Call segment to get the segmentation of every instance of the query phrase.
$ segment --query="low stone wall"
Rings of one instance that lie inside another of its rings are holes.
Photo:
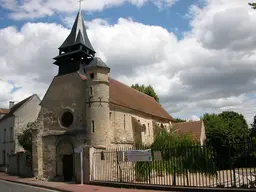
[[[29,164],[28,166],[27,157],[27,153],[19,153],[11,155],[10,154],[9,166],[7,172],[9,174],[25,177],[32,177],[33,174],[32,169],[32,168]]]
[[[17,175],[19,175],[18,158],[19,158],[18,156],[20,155],[16,154],[18,155],[14,154],[16,155],[10,155],[9,158],[9,164],[8,171],[7,169],[8,174]]]

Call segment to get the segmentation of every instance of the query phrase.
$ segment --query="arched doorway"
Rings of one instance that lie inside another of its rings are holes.
[[[62,176],[64,180],[65,181],[69,181],[73,180],[74,172],[74,163],[73,150],[73,146],[70,140],[66,138],[65,139],[61,139],[57,144],[57,156],[56,160],[57,168],[57,175]]]

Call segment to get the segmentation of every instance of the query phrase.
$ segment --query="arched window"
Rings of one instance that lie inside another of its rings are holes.
[[[126,128],[126,124],[125,113],[124,116],[124,130]]]
[[[143,124],[144,130],[144,134],[146,134],[147,130],[146,131],[146,126],[147,125]]]
[[[92,120],[91,125],[92,133],[96,132],[95,131],[95,124],[94,120]]]

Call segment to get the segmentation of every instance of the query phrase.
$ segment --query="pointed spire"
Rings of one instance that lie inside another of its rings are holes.
[[[86,44],[85,43],[80,29],[79,31],[76,39],[76,43]]]
[[[74,23],[71,31],[69,35],[64,42],[59,48],[60,49],[66,48],[71,46],[75,44],[81,43],[82,44],[91,51],[95,53],[95,51],[90,42],[87,34],[86,29],[84,22],[84,20],[82,14],[81,9],[80,9],[77,14],[76,19]]]

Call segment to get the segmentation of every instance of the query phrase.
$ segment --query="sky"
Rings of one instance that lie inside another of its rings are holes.
[[[218,113],[222,111],[232,110],[243,114],[248,122],[251,123],[256,112],[256,11],[250,8],[247,0],[109,0],[84,0],[81,5],[87,28],[88,35],[97,54],[111,69],[110,76],[128,85],[136,83],[148,85],[152,85],[159,97],[161,105],[175,118],[183,118],[187,120],[196,120],[206,113]],[[57,73],[57,66],[53,65],[53,57],[58,56],[58,48],[69,34],[71,28],[78,10],[79,4],[77,0],[44,0],[0,0],[0,107],[7,107],[10,100],[17,102],[35,93],[43,97],[53,78]]]

